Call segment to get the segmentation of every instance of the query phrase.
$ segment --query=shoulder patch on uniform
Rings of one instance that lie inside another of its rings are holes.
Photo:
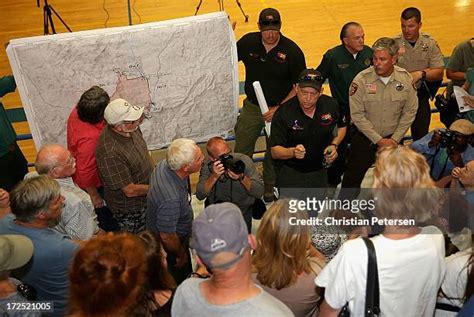
[[[357,91],[359,87],[358,86],[357,84],[353,82],[351,85],[349,94],[350,96],[354,95]]]
[[[367,67],[371,65],[371,59],[367,58],[364,60],[364,63]]]

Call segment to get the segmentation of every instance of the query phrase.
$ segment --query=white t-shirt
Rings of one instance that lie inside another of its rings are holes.
[[[466,287],[468,270],[467,269],[467,265],[472,251],[470,247],[469,249],[456,253],[446,258],[446,274],[441,287],[446,297],[439,297],[438,302],[460,307],[464,304],[458,299],[462,299]],[[437,310],[435,316],[456,316],[456,313]]]
[[[380,294],[380,305],[382,316],[409,317],[433,316],[438,290],[445,274],[444,247],[444,239],[441,233],[437,228],[431,226],[423,228],[420,234],[410,238],[399,240],[388,239],[382,235],[372,238],[376,252],[379,278]],[[366,244],[359,238],[354,240],[347,241],[341,248],[335,258],[329,262],[315,280],[316,284],[321,287],[325,287],[325,300],[333,308],[340,309],[349,301],[349,308],[353,316],[364,316],[367,269],[368,256]]]

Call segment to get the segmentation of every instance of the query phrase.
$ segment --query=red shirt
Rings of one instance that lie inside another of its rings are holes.
[[[80,120],[78,116],[76,107],[74,107],[68,119],[67,126],[67,146],[72,155],[76,160],[76,172],[72,177],[75,183],[81,188],[92,187],[98,188],[102,185],[98,175],[95,155],[97,142],[102,131],[106,124],[104,120],[102,122],[95,124],[88,123]]]

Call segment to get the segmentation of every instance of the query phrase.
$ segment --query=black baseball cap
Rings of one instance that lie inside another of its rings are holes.
[[[267,8],[263,10],[262,10],[259,16],[259,21],[260,29],[261,31],[270,30],[275,30],[279,31],[281,28],[281,20],[279,12],[276,9],[272,8]]]
[[[314,69],[304,69],[300,74],[298,78],[298,83],[299,87],[303,88],[306,87],[311,87],[317,90],[317,91],[321,91],[321,88],[323,84],[323,77],[321,73]]]

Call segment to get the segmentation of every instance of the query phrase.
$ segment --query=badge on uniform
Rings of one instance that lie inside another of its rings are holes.
[[[396,85],[396,87],[395,87],[397,91],[402,91],[404,89],[404,85],[402,83],[398,82]]]
[[[349,64],[339,64],[337,65],[339,69],[345,69],[349,67]]]
[[[332,115],[329,113],[325,113],[327,114],[322,114],[321,117],[321,124],[324,125],[329,125],[334,122]]]
[[[286,60],[286,56],[287,56],[285,53],[281,52],[277,52],[276,56],[279,61],[284,61]]]
[[[350,96],[354,95],[357,91],[358,89],[358,85],[356,83],[352,83],[350,87],[350,91],[349,94]]]
[[[371,65],[371,59],[367,58],[364,60],[364,63],[367,67]]]
[[[369,94],[376,94],[377,90],[377,84],[373,83],[369,84],[366,84],[366,92]]]
[[[427,50],[428,52],[429,47],[427,43],[423,43],[422,46],[422,51],[426,52]]]
[[[292,127],[290,128],[295,131],[301,131],[305,129],[300,125],[299,126],[298,120],[294,120],[294,123]]]

